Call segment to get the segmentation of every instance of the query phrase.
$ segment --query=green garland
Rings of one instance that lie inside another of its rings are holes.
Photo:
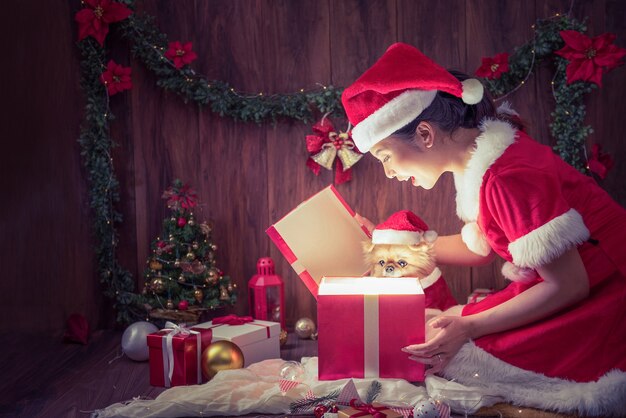
[[[114,208],[119,199],[119,185],[114,172],[111,150],[116,145],[110,137],[109,122],[114,119],[109,107],[109,97],[100,77],[105,68],[106,51],[90,36],[77,43],[81,56],[81,85],[86,95],[85,116],[80,135],[81,154],[88,172],[90,203],[94,213],[94,231],[97,239],[96,250],[99,275],[105,287],[104,293],[113,299],[118,321],[126,323],[143,318],[145,314],[133,293],[135,284],[131,274],[120,266],[116,254],[118,235],[115,226],[122,221],[122,215]],[[281,117],[309,123],[322,114],[345,118],[340,99],[342,90],[328,85],[313,91],[268,95],[248,95],[240,93],[223,81],[209,80],[197,74],[188,66],[178,69],[163,55],[168,43],[167,36],[157,29],[153,17],[134,14],[116,25],[130,44],[133,55],[158,77],[157,85],[181,96],[185,102],[192,101],[203,106],[209,106],[213,112],[239,120],[260,123],[267,121],[277,122]],[[584,149],[584,141],[592,128],[583,125],[585,113],[584,94],[591,91],[592,84],[579,82],[567,86],[565,80],[566,60],[556,56],[556,67],[553,82],[556,104],[550,129],[557,141],[555,148],[566,161],[581,171],[585,171],[585,159],[580,156]],[[567,16],[537,21],[534,39],[515,50],[509,60],[510,71],[495,80],[484,80],[487,88],[494,96],[501,98],[520,87],[535,69],[539,60],[554,57],[554,52],[564,45],[558,31],[568,29],[585,32],[585,25]],[[119,1],[134,10],[134,0]]]

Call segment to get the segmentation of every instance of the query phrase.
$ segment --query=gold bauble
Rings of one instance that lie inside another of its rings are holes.
[[[195,258],[195,254],[191,251],[187,253],[186,256],[187,259],[192,260]]]
[[[233,285],[230,282],[227,287],[228,292],[231,292],[232,293],[234,289]]]
[[[184,275],[181,274],[178,278],[178,282],[182,284],[186,282],[186,280],[184,276]]]
[[[219,248],[218,247],[216,244],[212,244],[211,247],[212,250],[215,251]]]
[[[202,302],[204,298],[204,294],[202,290],[198,288],[197,287],[194,291],[194,297],[197,302],[200,303]]]
[[[227,289],[223,286],[221,286],[220,289],[220,295],[219,300],[223,301],[227,301],[230,300],[230,296],[228,293]]]
[[[199,246],[197,242],[193,242],[192,244],[192,248],[195,250],[196,250],[200,247]]]
[[[174,263],[175,268],[176,267],[179,267],[181,263],[179,259],[176,259]]]
[[[174,236],[171,234],[169,236],[169,240],[170,242],[174,242],[175,240]]]
[[[304,339],[309,339],[316,330],[316,326],[312,319],[304,317],[300,319],[296,322],[294,331],[299,338]]]
[[[151,260],[149,263],[149,265],[150,269],[155,270],[161,270],[163,266],[159,261],[155,260]]]
[[[150,286],[152,291],[159,294],[163,292],[165,288],[164,281],[160,278],[155,278],[151,281]]]
[[[173,223],[174,221],[175,223],[176,219],[175,217],[171,217],[170,219]]]
[[[213,285],[217,284],[218,278],[215,276],[207,276],[205,279],[205,283],[209,285]]]
[[[238,369],[243,368],[244,364],[244,356],[240,348],[235,344],[229,341],[223,340],[221,341],[217,341],[211,344],[202,352],[201,363],[202,373],[206,379],[211,380],[219,371],[223,370]]]
[[[193,218],[190,218],[188,222],[189,225],[192,226],[196,223],[195,222]]]
[[[219,277],[219,273],[217,269],[215,268],[210,268],[208,272],[208,276],[212,279],[214,278],[218,278]]]
[[[286,343],[288,338],[288,334],[286,330],[285,329],[281,329],[279,336],[279,340],[280,346],[284,346]]]
[[[172,300],[170,299],[168,299],[166,303],[166,308],[170,310],[174,309],[174,304]]]

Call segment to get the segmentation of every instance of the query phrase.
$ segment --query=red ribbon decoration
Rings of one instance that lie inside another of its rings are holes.
[[[596,174],[599,178],[603,180],[606,176],[609,170],[613,167],[614,163],[612,157],[608,154],[602,152],[601,145],[596,143],[592,145],[591,156],[588,161],[587,168],[592,172]]]
[[[328,119],[324,118],[313,126],[314,135],[306,135],[306,143],[307,149],[311,156],[312,156],[320,152],[325,144],[334,143],[337,139],[337,132],[332,124]],[[343,164],[339,158],[335,158],[335,184],[341,184],[351,180],[351,168],[344,170]],[[307,167],[316,175],[319,175],[321,167],[322,166],[309,157],[306,162]],[[360,153],[360,152],[355,146],[354,151]],[[348,133],[350,139],[351,141],[351,133]]]
[[[217,317],[212,320],[213,325],[221,324],[232,325],[242,325],[246,323],[252,322],[254,319],[250,316],[239,316],[233,314],[224,316],[221,317]]]
[[[356,399],[352,399],[350,402],[350,406],[355,409],[360,411],[362,411],[356,414],[352,415],[351,414],[351,418],[355,418],[368,415],[372,415],[373,418],[384,418],[388,415],[380,411],[390,409],[385,406],[376,407],[371,404],[366,404],[358,405]]]

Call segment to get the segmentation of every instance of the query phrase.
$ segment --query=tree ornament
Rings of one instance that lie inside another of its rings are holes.
[[[218,247],[216,244],[211,244],[211,247],[212,251],[217,251]]]
[[[227,301],[230,300],[230,295],[229,295],[227,290],[224,286],[220,286],[220,295],[219,300],[223,301]]]
[[[196,287],[195,289],[194,287],[194,298],[198,303],[202,303],[202,302],[204,298],[204,294],[202,290],[202,289]]]
[[[176,267],[180,267],[181,265],[181,261],[178,259],[177,258],[174,262],[174,266]]]
[[[151,270],[161,270],[163,266],[159,261],[153,259],[149,262],[149,266]]]
[[[195,219],[194,221],[193,217],[191,217],[188,222],[188,223],[190,226],[194,226],[195,224]]]
[[[332,166],[336,159],[335,183],[340,184],[350,180],[351,176],[351,167],[359,161],[363,155],[359,152],[351,138],[350,132],[336,132],[334,127],[330,121],[324,117],[321,121],[313,126],[314,135],[307,135],[306,140],[307,149],[311,155],[307,162],[307,166],[318,176],[321,166],[328,170],[332,170]]]
[[[183,210],[189,210],[196,206],[198,197],[195,191],[188,184],[184,184],[179,180],[175,180],[173,185],[167,189],[165,191],[162,196],[163,199],[166,199],[168,208],[176,211]]]
[[[288,338],[288,334],[286,330],[285,329],[281,329],[279,336],[279,340],[280,346],[284,346],[287,342]]]
[[[219,272],[217,268],[211,267],[208,271],[208,277],[213,280],[217,280],[219,276]]]
[[[194,241],[192,244],[192,249],[197,250],[199,247],[198,243]]]
[[[304,339],[309,339],[316,330],[316,326],[312,319],[304,317],[298,320],[295,325],[294,331],[299,338]]]
[[[413,418],[450,418],[450,407],[442,401],[429,398],[428,399],[421,401],[417,404],[413,410]]]
[[[567,85],[579,80],[594,83],[600,87],[602,86],[602,75],[623,64],[622,58],[626,55],[626,49],[620,48],[612,44],[616,38],[615,34],[607,33],[591,38],[575,30],[565,30],[560,32],[561,37],[565,42],[565,46],[561,49],[554,52],[570,62],[566,69]]]
[[[169,236],[169,241],[171,242],[175,241],[175,239],[173,235],[171,233]]]
[[[187,219],[183,217],[179,217],[177,221],[177,225],[182,228],[183,227],[187,224]]]
[[[203,234],[208,236],[210,234],[211,230],[211,227],[206,223],[204,222],[200,224],[200,227],[201,231]]]
[[[170,220],[172,222],[176,222],[177,218],[175,217],[171,217]]]
[[[202,372],[206,379],[211,380],[219,371],[223,370],[238,369],[243,368],[244,362],[244,356],[240,348],[235,344],[229,341],[221,340],[210,344],[202,353],[201,360],[201,364]]]
[[[178,278],[178,280],[177,281],[182,284],[183,284],[187,281],[186,280],[185,276],[181,274]]]
[[[230,282],[227,287],[228,292],[233,292],[234,288],[232,284]]]
[[[165,287],[163,280],[159,277],[157,277],[151,280],[150,286],[151,290],[158,294],[162,293],[164,291]]]
[[[188,309],[189,302],[186,300],[180,300],[178,304],[178,309],[182,311],[184,311]]]
[[[195,258],[195,254],[191,251],[190,251],[186,254],[186,258],[189,260],[193,260]]]
[[[172,300],[170,299],[168,299],[166,303],[166,308],[170,310],[174,309],[174,305],[175,306]]]

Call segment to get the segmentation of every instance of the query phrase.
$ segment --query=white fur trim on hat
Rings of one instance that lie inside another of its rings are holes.
[[[469,250],[476,254],[483,256],[489,255],[491,251],[491,248],[486,239],[486,238],[478,226],[476,222],[471,222],[464,225],[461,231],[461,237],[463,242],[465,243]]]
[[[552,261],[573,247],[581,244],[589,238],[590,234],[588,229],[585,225],[582,217],[579,212],[572,208],[563,214],[510,243],[508,249],[513,259],[513,263],[520,267],[526,267],[535,268],[546,264]]]
[[[369,151],[372,146],[412,121],[422,113],[433,101],[437,93],[437,90],[422,90],[412,89],[402,93],[375,111],[362,121],[355,126],[352,130],[352,137],[359,150],[364,153]]]
[[[372,244],[389,244],[412,245],[420,242],[422,238],[422,233],[415,231],[408,231],[388,229],[383,230],[375,229],[372,233]]]
[[[533,269],[519,267],[508,261],[503,264],[501,272],[506,279],[513,281],[525,283],[529,282],[538,277],[537,272]]]
[[[484,88],[481,82],[476,79],[470,78],[462,81],[462,99],[464,103],[472,105],[478,103],[482,100],[484,93]]]
[[[571,414],[575,413],[581,416],[624,417],[623,401],[626,397],[626,372],[616,369],[609,371],[596,381],[580,382],[548,376],[516,367],[501,360],[483,350],[470,341],[462,346],[458,353],[453,357],[443,371],[445,378],[477,389],[473,391],[468,387],[467,392],[473,394],[477,392],[488,393],[487,399],[492,401],[482,406],[502,402]],[[426,383],[429,394],[433,393],[427,377]],[[475,410],[465,411],[473,414]],[[472,405],[477,404],[473,399]]]

